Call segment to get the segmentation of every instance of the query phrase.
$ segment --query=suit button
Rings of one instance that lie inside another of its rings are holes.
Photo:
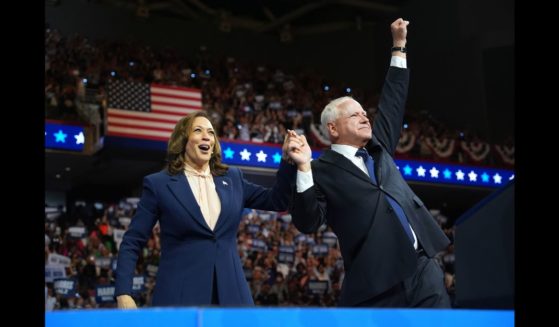
[[[217,239],[215,235],[213,235],[212,238],[212,239],[215,243]]]
[[[384,189],[383,185],[381,185],[379,186],[381,190],[385,190]]]

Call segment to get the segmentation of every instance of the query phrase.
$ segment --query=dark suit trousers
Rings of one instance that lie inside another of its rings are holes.
[[[422,250],[418,255],[418,263],[415,273],[410,277],[383,293],[356,306],[361,307],[399,307],[422,308],[451,308],[450,301],[444,282],[444,273],[435,260],[427,257]]]

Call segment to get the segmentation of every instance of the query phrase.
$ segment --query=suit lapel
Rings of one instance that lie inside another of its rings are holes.
[[[197,223],[198,223],[204,228],[211,231],[211,230],[204,219],[199,206],[193,194],[190,186],[186,177],[184,173],[180,173],[171,177],[171,181],[167,184],[170,190],[180,204],[187,210]]]
[[[225,223],[225,218],[229,208],[230,208],[231,193],[233,189],[232,181],[230,177],[226,176],[214,176],[213,180],[216,187],[216,191],[220,199],[221,203],[221,209],[218,220],[214,229],[214,231],[217,231],[219,227]]]
[[[374,185],[367,174],[362,171],[354,164],[344,156],[332,150],[328,149],[323,152],[323,155],[318,159],[332,164],[340,168],[345,170],[361,179]]]

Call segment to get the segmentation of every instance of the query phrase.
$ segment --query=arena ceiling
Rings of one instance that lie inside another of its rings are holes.
[[[173,17],[181,20],[213,23],[225,32],[232,29],[250,31],[258,33],[276,33],[313,34],[349,29],[359,29],[365,26],[394,19],[398,13],[409,0],[377,0],[373,1],[361,0],[244,0],[240,1],[222,0],[98,0],[98,2],[125,8],[134,12],[137,16],[147,19],[153,16]]]

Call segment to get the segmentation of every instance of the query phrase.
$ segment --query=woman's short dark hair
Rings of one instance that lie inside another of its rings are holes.
[[[186,145],[188,141],[188,137],[191,131],[193,122],[197,117],[203,117],[209,120],[211,120],[205,111],[198,111],[188,115],[177,122],[168,143],[167,154],[167,169],[170,174],[174,175],[183,172],[186,153]],[[211,174],[214,176],[220,176],[225,174],[228,170],[228,166],[222,163],[221,148],[218,137],[214,133],[215,142],[209,163]]]

